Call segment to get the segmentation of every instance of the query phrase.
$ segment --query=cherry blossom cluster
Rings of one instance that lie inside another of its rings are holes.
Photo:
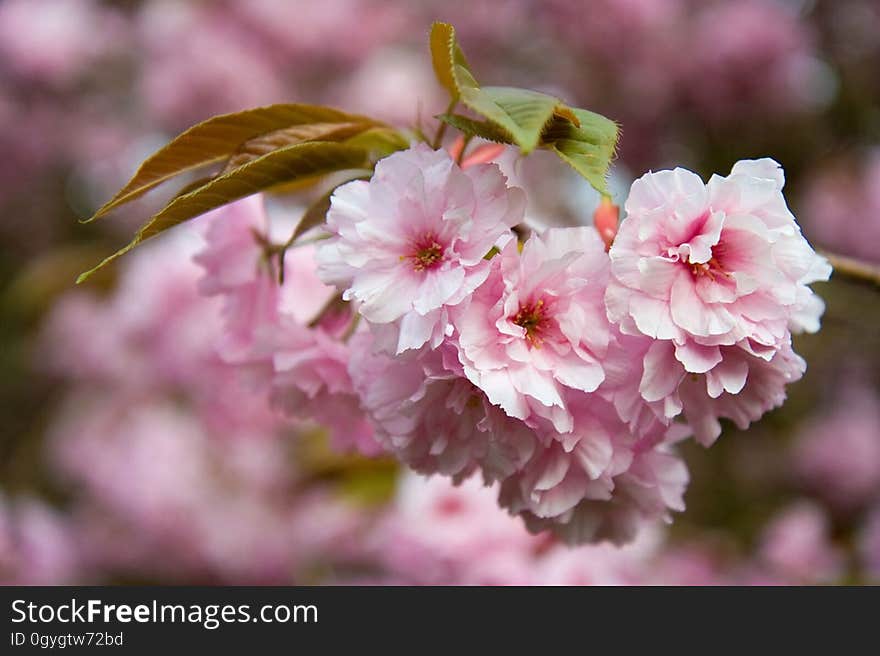
[[[648,173],[633,184],[617,234],[602,217],[602,234],[593,226],[523,230],[526,192],[510,184],[498,165],[469,159],[461,166],[446,152],[420,144],[380,160],[371,179],[350,181],[334,190],[324,229],[330,235],[315,245],[294,246],[284,258],[284,285],[278,285],[277,261],[265,250],[273,229],[259,200],[247,200],[223,210],[224,220],[211,221],[205,250],[195,259],[206,269],[203,292],[224,296],[228,334],[224,357],[250,371],[279,407],[297,417],[312,417],[332,430],[336,446],[388,452],[417,472],[444,475],[459,483],[475,474],[499,490],[499,503],[535,532],[550,530],[567,542],[630,541],[643,524],[682,510],[688,473],[673,444],[691,435],[707,446],[720,435],[722,418],[744,428],[785,399],[785,386],[803,376],[805,363],[792,349],[791,333],[818,330],[823,304],[807,285],[830,276],[830,265],[807,244],[783,197],[783,170],[771,159],[738,162],[727,177],[713,176],[708,184],[686,169]]]

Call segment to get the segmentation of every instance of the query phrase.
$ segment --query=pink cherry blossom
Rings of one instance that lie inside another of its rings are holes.
[[[566,389],[594,392],[605,378],[601,362],[606,353],[611,335],[602,298],[608,274],[608,259],[602,242],[594,228],[549,229],[542,235],[533,235],[525,244],[520,255],[516,242],[510,242],[492,262],[492,270],[487,280],[454,316],[460,359],[466,376],[509,415],[528,422],[543,418],[549,420],[558,432],[571,432],[573,423],[572,414],[563,397]]]
[[[789,330],[817,331],[823,304],[806,285],[829,277],[831,268],[805,241],[781,194],[784,180],[781,168],[771,159],[739,161],[726,179],[715,175],[706,186],[696,174],[680,169],[646,174],[634,183],[626,203],[626,215],[611,249],[612,275],[606,298],[610,318],[627,334],[640,334],[676,343],[676,356],[690,372],[703,373],[721,361],[718,346],[749,340],[756,348],[773,349],[786,341]]]
[[[348,371],[351,354],[348,345],[320,327],[310,328],[290,322],[281,325],[272,358],[273,374],[271,394],[273,405],[294,418],[311,418],[330,429],[334,447],[344,451],[354,449],[366,455],[376,455],[382,452],[382,446],[374,438],[373,429],[361,409],[361,404]]]
[[[428,342],[435,346],[451,333],[448,310],[465,300],[488,276],[490,265],[483,257],[522,219],[525,201],[523,191],[508,187],[497,166],[486,164],[461,170],[445,151],[434,151],[421,144],[381,160],[371,181],[353,181],[335,190],[326,223],[335,236],[321,244],[318,250],[319,274],[324,282],[343,288],[345,300],[358,302],[360,313],[373,324],[394,324],[399,334],[395,352],[418,348]]]
[[[688,372],[678,358],[676,348],[672,341],[656,341],[651,343],[644,357],[639,391],[642,399],[652,405],[655,415],[669,419],[683,414],[696,439],[707,446],[714,442],[721,433],[720,417],[731,419],[741,430],[746,428],[768,411],[782,405],[786,398],[786,386],[802,377],[806,368],[804,360],[793,351],[788,341],[768,358],[737,346],[717,346],[720,362],[702,375]]]
[[[627,214],[611,248],[612,278],[605,296],[610,320],[617,322],[623,333],[654,338],[645,350],[639,391],[645,402],[662,405],[658,414],[670,419],[683,411],[698,439],[707,445],[721,433],[717,417],[727,417],[743,428],[785,399],[784,385],[801,378],[806,365],[791,349],[791,332],[816,331],[824,305],[807,284],[828,278],[831,270],[825,259],[815,254],[801,233],[782,196],[783,173],[775,162],[768,159],[737,162],[728,178],[714,176],[706,186],[694,173],[681,169],[647,174],[634,183],[626,204]]]
[[[618,448],[602,474],[595,478],[588,459],[576,451],[566,455],[558,443],[554,442],[547,448],[537,453],[521,473],[507,479],[502,484],[500,502],[513,513],[522,515],[529,530],[536,532],[550,530],[569,545],[608,540],[617,544],[631,542],[643,526],[659,521],[671,522],[670,511],[684,511],[683,495],[689,479],[687,469],[683,461],[663,448],[637,444],[630,452]]]
[[[447,349],[393,357],[381,352],[375,352],[368,334],[360,334],[353,339],[349,369],[361,402],[376,429],[375,437],[389,451],[415,470],[427,474],[440,473],[461,481],[481,466],[485,478],[493,480],[510,475],[530,457],[534,448],[534,438],[530,429],[520,422],[511,419],[489,404],[483,393],[455,370],[454,354]]]

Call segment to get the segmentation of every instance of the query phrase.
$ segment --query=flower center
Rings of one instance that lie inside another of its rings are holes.
[[[548,317],[546,313],[545,304],[542,298],[535,302],[528,304],[521,304],[518,311],[511,319],[514,324],[521,327],[525,330],[525,337],[531,346],[539,348],[543,342],[544,334]]]
[[[731,274],[724,269],[716,257],[712,257],[707,263],[690,263],[689,265],[694,278],[699,278],[706,277],[713,282],[719,277],[730,278]]]
[[[412,261],[414,270],[419,272],[434,268],[443,260],[444,252],[444,247],[438,242],[434,236],[430,234],[426,234],[414,244],[413,252],[406,258]]]
[[[462,513],[465,509],[465,503],[457,496],[449,495],[436,500],[435,507],[438,514],[448,516]]]

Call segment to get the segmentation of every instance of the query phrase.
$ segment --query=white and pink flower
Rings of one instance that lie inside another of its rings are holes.
[[[703,375],[688,372],[676,356],[676,349],[671,341],[654,341],[644,357],[639,390],[643,401],[648,401],[657,417],[669,419],[683,414],[697,441],[707,446],[713,443],[721,434],[720,418],[727,418],[743,430],[770,410],[781,406],[786,398],[786,386],[800,379],[806,370],[806,362],[792,350],[790,342],[783,344],[769,360],[736,346],[718,347],[721,361]]]
[[[483,392],[462,376],[452,353],[446,348],[394,357],[375,351],[369,333],[361,333],[352,338],[349,370],[362,405],[375,427],[375,438],[390,452],[416,471],[427,474],[440,473],[460,481],[480,467],[485,478],[493,480],[511,475],[531,457],[535,441],[531,430],[520,422],[510,418],[489,404]]]
[[[671,522],[670,511],[684,511],[683,497],[689,478],[687,467],[681,459],[662,448],[655,447],[637,448],[616,458],[611,464],[611,469],[598,479],[590,482],[588,470],[578,457],[560,458],[558,444],[547,451],[538,455],[535,460],[543,461],[538,476],[529,473],[509,478],[503,483],[499,500],[510,512],[521,515],[531,532],[551,531],[567,544],[608,541],[618,544],[630,543],[642,528],[660,521]]]
[[[567,389],[593,393],[605,379],[602,363],[611,338],[611,328],[605,315],[603,295],[608,275],[608,260],[603,243],[594,228],[549,229],[542,235],[533,235],[524,245],[520,254],[517,242],[510,242],[492,262],[492,269],[487,280],[454,315],[460,361],[467,378],[485,392],[491,402],[499,406],[510,416],[534,425],[540,419],[547,419],[558,432],[571,432],[573,427],[572,413],[564,398]]]
[[[738,161],[727,178],[713,176],[707,185],[694,173],[681,169],[646,174],[633,184],[626,206],[627,218],[623,221],[611,249],[612,275],[606,298],[610,318],[627,334],[643,334],[659,340],[672,340],[676,346],[676,357],[690,372],[703,373],[720,361],[718,346],[733,345],[748,339],[755,348],[774,350],[786,341],[789,331],[815,331],[824,306],[806,285],[829,277],[831,269],[826,260],[814,252],[803,236],[782,195],[783,171],[773,159]]]
[[[436,346],[452,333],[448,310],[465,301],[489,274],[490,263],[483,258],[496,244],[511,236],[510,228],[522,220],[526,197],[519,188],[509,188],[497,165],[476,165],[462,171],[445,151],[434,151],[423,144],[381,160],[371,181],[354,181],[340,187],[333,195],[326,224],[335,236],[318,246],[319,274],[324,282],[344,289],[344,299],[356,302],[362,315],[373,324],[393,324],[397,333],[396,353],[419,348],[426,343]]]
[[[717,417],[727,417],[743,428],[785,399],[785,385],[802,377],[806,365],[791,349],[791,332],[817,331],[824,304],[807,285],[828,278],[831,270],[826,260],[814,252],[802,234],[782,195],[784,180],[781,168],[771,159],[739,161],[727,178],[713,176],[707,185],[696,175],[683,169],[646,174],[634,183],[626,205],[627,214],[610,250],[612,276],[605,296],[609,317],[626,335],[641,335],[652,339],[644,354],[640,392],[644,401],[662,406],[657,415],[671,419],[683,411],[698,440],[708,445],[721,433]]]

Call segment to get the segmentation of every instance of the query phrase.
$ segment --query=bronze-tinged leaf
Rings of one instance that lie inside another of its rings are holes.
[[[344,141],[369,128],[370,124],[362,123],[315,123],[296,126],[275,131],[247,141],[240,145],[229,158],[222,172],[227,172],[263,155],[283,147],[307,141]]]
[[[113,209],[139,197],[160,184],[184,172],[221,162],[233,155],[242,144],[277,131],[314,124],[326,125],[331,124],[361,125],[365,129],[384,125],[367,117],[350,114],[328,107],[300,104],[277,104],[213,117],[188,129],[146,160],[121,190],[85,222],[94,220],[105,215]]]
[[[211,179],[204,185],[175,197],[161,210],[142,226],[130,243],[78,278],[77,283],[82,282],[99,269],[130,250],[145,240],[187,220],[226,204],[280,184],[342,170],[362,168],[369,166],[367,153],[364,149],[353,145],[321,141],[312,141],[280,148],[248,162],[238,168]]]

